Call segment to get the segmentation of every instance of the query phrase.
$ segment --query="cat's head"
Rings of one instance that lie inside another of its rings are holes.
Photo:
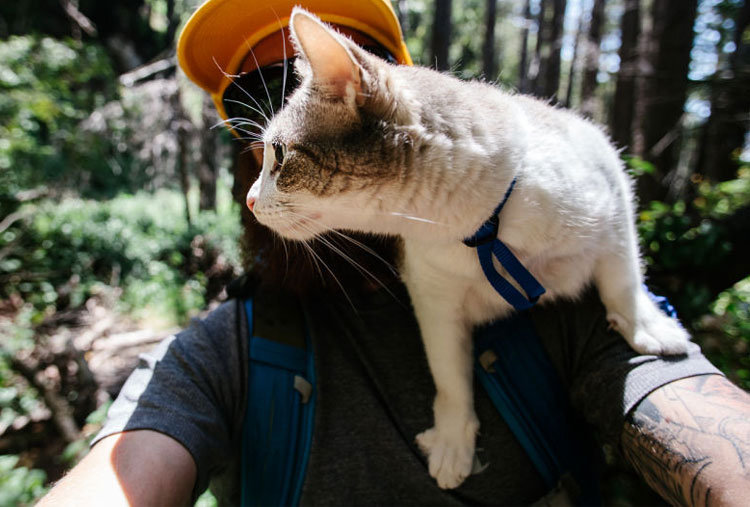
[[[408,108],[401,107],[391,82],[394,66],[368,53],[303,9],[295,8],[290,19],[291,34],[296,53],[295,70],[300,78],[300,85],[270,122],[263,136],[265,146],[262,173],[249,192],[247,202],[259,221],[287,238],[308,239],[331,228],[361,230],[367,232],[384,232],[373,225],[388,206],[383,204],[397,197],[407,169],[409,154],[409,137],[397,126],[408,122]]]

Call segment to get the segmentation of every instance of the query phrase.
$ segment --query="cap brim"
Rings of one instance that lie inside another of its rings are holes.
[[[227,72],[235,72],[234,67],[259,40],[287,26],[293,6],[300,6],[318,15],[323,21],[344,25],[358,30],[371,37],[390,51],[400,63],[411,64],[411,59],[402,38],[397,18],[388,0],[361,0],[356,2],[345,0],[275,0],[268,2],[241,0],[208,0],[191,16],[181,34],[178,44],[177,52],[180,65],[186,74],[192,81],[213,95],[220,91]]]

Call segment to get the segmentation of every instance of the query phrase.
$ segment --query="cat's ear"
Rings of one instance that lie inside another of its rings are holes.
[[[337,35],[317,18],[299,7],[295,7],[292,13],[290,24],[292,37],[298,52],[306,59],[312,72],[313,81],[331,98],[342,99],[347,103],[362,106],[364,99],[360,67],[355,61],[349,51]]]

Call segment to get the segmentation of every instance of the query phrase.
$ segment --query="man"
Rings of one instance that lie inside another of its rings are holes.
[[[412,444],[415,435],[429,426],[434,390],[407,295],[390,269],[397,247],[393,240],[361,238],[351,241],[329,237],[357,263],[356,268],[338,259],[326,245],[296,246],[281,243],[244,212],[246,263],[255,280],[234,292],[243,297],[255,292],[259,304],[269,288],[294,293],[296,298],[275,298],[256,319],[292,319],[299,301],[315,354],[317,410],[314,431],[300,502],[312,504],[530,504],[549,492],[524,451],[481,389],[476,392],[476,408],[483,429],[477,443],[479,462],[489,466],[452,491],[438,488]],[[750,397],[721,376],[694,345],[686,357],[666,359],[636,355],[615,332],[609,331],[598,295],[589,292],[576,304],[563,302],[531,310],[530,318],[574,408],[597,430],[603,441],[618,447],[653,488],[673,504],[747,504],[750,481]],[[240,503],[242,431],[248,392],[247,337],[243,304],[231,300],[143,358],[110,411],[109,419],[90,452],[41,503],[171,505],[193,501],[210,483],[221,504]],[[179,45],[180,62],[190,78],[212,94],[218,110],[238,136],[257,141],[258,129],[296,84],[285,61],[292,54],[283,28],[293,5],[300,3],[371,51],[400,64],[411,64],[388,0],[243,1],[239,0],[208,0],[188,22]],[[258,173],[263,152],[255,150],[243,158],[237,174],[238,193],[243,196]]]

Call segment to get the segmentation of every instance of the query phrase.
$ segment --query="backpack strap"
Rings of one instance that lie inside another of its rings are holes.
[[[302,311],[295,299],[274,294],[263,294],[244,300],[243,305],[247,319],[248,341],[248,375],[247,406],[244,419],[242,440],[241,505],[297,505],[301,495],[312,439],[316,398],[314,360],[309,335],[306,331]]]
[[[534,464],[549,490],[564,490],[576,505],[600,505],[599,479],[594,466],[598,450],[585,423],[571,409],[566,392],[532,325],[528,312],[522,312],[478,329],[475,333],[475,373],[492,401]]]

